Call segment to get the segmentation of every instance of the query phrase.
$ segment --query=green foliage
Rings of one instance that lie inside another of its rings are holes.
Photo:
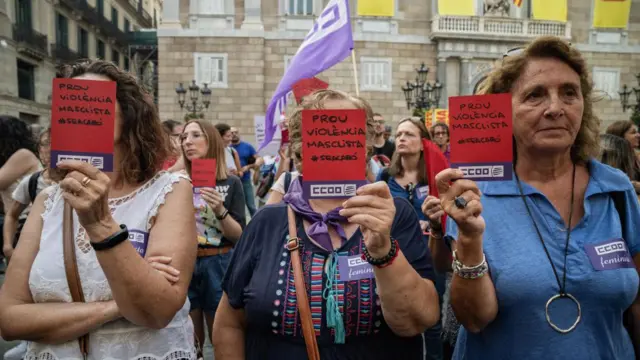
[[[420,118],[424,119],[425,113],[426,112],[425,109],[422,109],[414,108],[412,116],[420,117]]]
[[[192,113],[186,113],[184,117],[184,121],[186,122],[193,119],[204,119],[204,113],[198,113],[200,114]]]

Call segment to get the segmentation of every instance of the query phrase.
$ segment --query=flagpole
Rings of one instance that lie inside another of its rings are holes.
[[[356,62],[355,49],[352,49],[351,55],[352,59],[353,70],[355,86],[356,95],[359,96],[359,89],[358,74]]]

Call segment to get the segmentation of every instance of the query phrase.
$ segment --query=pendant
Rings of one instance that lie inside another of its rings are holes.
[[[566,334],[574,330],[577,326],[581,320],[581,306],[578,300],[572,295],[568,293],[563,294],[557,294],[553,296],[547,301],[545,311],[546,319],[550,326],[559,333]],[[549,306],[556,300],[561,298],[568,298],[572,300],[576,305],[578,310],[578,314],[576,319],[574,323],[567,329],[562,329],[552,322],[549,313]]]

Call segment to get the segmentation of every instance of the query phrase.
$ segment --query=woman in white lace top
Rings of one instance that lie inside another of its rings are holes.
[[[134,77],[105,61],[91,61],[61,68],[57,77],[104,81],[115,81],[117,85],[113,172],[105,174],[85,162],[63,161],[51,174],[59,174],[60,182],[37,196],[7,272],[6,281],[0,293],[0,328],[4,339],[31,341],[25,359],[50,360],[83,358],[77,339],[89,333],[88,359],[187,360],[195,359],[193,328],[188,313],[187,289],[191,278],[197,249],[191,185],[187,179],[159,170],[168,152],[167,139],[161,127],[156,109],[149,95],[144,92]],[[72,302],[65,271],[63,252],[63,206],[66,201],[73,209],[76,259],[85,303]],[[123,239],[117,244],[113,239]]]

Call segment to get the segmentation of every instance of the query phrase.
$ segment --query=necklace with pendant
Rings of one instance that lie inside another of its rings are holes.
[[[521,197],[541,243],[551,266],[559,287],[559,292],[548,299],[545,308],[546,319],[549,325],[556,331],[563,334],[567,334],[575,329],[581,320],[581,306],[579,301],[571,294],[566,291],[567,258],[571,232],[571,227],[573,212],[576,167],[574,163],[573,168],[571,195],[571,200],[569,217],[564,253],[564,260],[562,280],[561,281],[541,233],[533,217],[525,196],[523,190],[521,183],[517,174],[515,175]],[[551,319],[549,312],[550,305],[555,301],[562,298],[568,298],[576,304],[578,312],[575,322],[568,328],[564,329],[557,326]]]

